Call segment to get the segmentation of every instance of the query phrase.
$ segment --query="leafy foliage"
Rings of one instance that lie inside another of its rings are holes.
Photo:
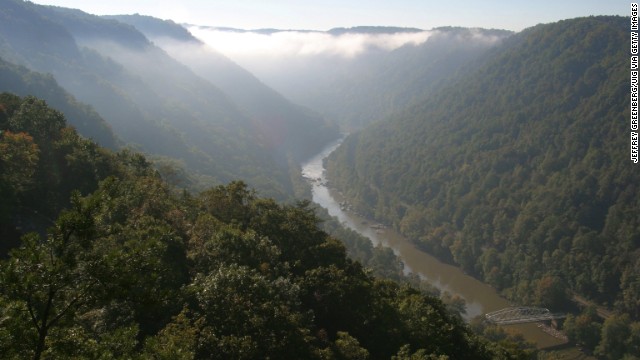
[[[20,177],[30,178],[29,187],[19,187],[5,171],[10,161],[4,156],[0,176],[4,192],[13,197],[1,226],[11,228],[17,221],[34,223],[29,231],[0,263],[0,352],[7,358],[114,358],[217,359],[239,358],[380,359],[414,350],[419,356],[488,359],[504,348],[476,337],[441,301],[408,286],[372,277],[359,264],[347,258],[343,245],[319,229],[319,221],[308,202],[285,206],[258,196],[240,180],[194,195],[176,190],[163,181],[143,156],[125,151],[115,154],[83,139],[67,126],[63,116],[33,97],[20,98],[4,94],[5,118],[1,144],[24,160],[37,153]],[[34,222],[41,212],[57,219],[41,225]],[[45,201],[34,203],[31,195],[46,194]],[[38,207],[40,213],[19,211],[21,207]],[[81,163],[83,171],[66,172]],[[48,172],[54,164],[59,172]],[[72,185],[83,191],[68,190]]]
[[[2,126],[0,137],[0,193],[4,194],[0,212],[0,231],[4,236],[0,248],[4,252],[16,243],[19,234],[15,232],[16,226],[24,231],[43,230],[51,224],[61,209],[68,206],[68,200],[75,189],[86,194],[96,189],[99,180],[111,173],[117,173],[121,170],[115,161],[114,155],[90,141],[82,138],[71,128],[66,127],[66,120],[61,113],[48,107],[44,101],[33,97],[21,98],[15,95],[4,93],[0,95],[1,110],[0,115]]]

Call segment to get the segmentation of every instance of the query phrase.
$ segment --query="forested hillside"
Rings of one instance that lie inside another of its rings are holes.
[[[526,352],[478,338],[437,299],[406,286],[373,278],[359,264],[348,259],[343,246],[318,228],[318,220],[306,201],[295,205],[280,205],[273,200],[259,197],[241,181],[215,187],[196,195],[174,189],[163,180],[143,156],[126,151],[114,153],[78,136],[61,114],[34,97],[21,98],[7,93],[0,95],[0,173],[2,247],[0,265],[0,354],[7,359],[39,358],[218,359],[292,358],[303,359],[418,359],[444,358],[461,359],[500,359],[527,358]],[[19,245],[6,243],[8,233],[25,233]]]
[[[80,103],[70,94],[58,85],[53,76],[33,72],[24,67],[12,64],[0,58],[0,92],[9,91],[22,96],[31,95],[37,96],[47,101],[53,107],[64,113],[68,120],[70,125],[74,126],[79,133],[88,138],[92,139],[102,146],[113,149],[117,147],[118,141],[111,128],[91,107]]]
[[[558,309],[566,308],[574,293],[626,315],[625,326],[640,318],[640,210],[640,174],[629,160],[629,135],[628,46],[629,40],[628,19],[617,17],[589,17],[533,27],[510,38],[474,70],[419,104],[393,116],[387,121],[348,138],[331,157],[328,166],[330,180],[349,197],[359,209],[394,226],[426,250],[453,262],[499,289],[510,298],[522,304],[536,304]]]
[[[158,46],[202,77],[218,87],[246,112],[258,131],[264,135],[264,140],[269,148],[281,157],[291,156],[296,162],[305,160],[316,153],[331,139],[338,136],[337,126],[326,123],[321,116],[306,108],[294,104],[266,85],[249,72],[196,38],[183,27],[169,20],[162,20],[151,17],[138,15],[121,15],[108,17],[134,26]]]
[[[267,195],[285,198],[293,193],[289,172],[288,156],[300,151],[292,146],[278,148],[265,130],[268,126],[259,126],[247,113],[225,93],[209,81],[203,78],[156,46],[132,26],[113,20],[87,14],[78,10],[41,6],[19,0],[3,0],[0,15],[0,57],[38,72],[51,73],[58,83],[79,100],[92,106],[109,124],[117,136],[127,143],[153,155],[165,157],[164,163],[177,168],[186,168],[197,184],[223,183],[241,177]],[[315,132],[298,135],[297,143],[307,140],[311,151],[314,144],[332,138],[336,133],[327,128],[321,118],[314,118],[307,123]],[[280,139],[284,145],[290,139]]]

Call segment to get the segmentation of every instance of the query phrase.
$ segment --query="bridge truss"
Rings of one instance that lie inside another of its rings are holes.
[[[523,323],[536,322],[564,318],[566,314],[552,313],[546,308],[529,307],[511,307],[484,314],[487,321],[500,325],[505,325]]]

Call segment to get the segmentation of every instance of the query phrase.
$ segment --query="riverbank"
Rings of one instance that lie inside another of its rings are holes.
[[[345,226],[370,239],[374,246],[380,244],[391,248],[404,264],[406,270],[417,274],[428,281],[440,290],[462,298],[466,301],[467,320],[485,313],[498,310],[512,305],[504,298],[498,294],[494,288],[466,274],[460,269],[452,265],[444,263],[429,254],[417,249],[415,245],[391,228],[371,227],[372,220],[348,211],[348,207],[344,205],[345,201],[337,191],[332,191],[328,187],[322,160],[341,144],[339,140],[328,146],[315,156],[302,164],[302,176],[308,179],[312,189],[312,197],[314,202],[327,209],[330,215],[336,217]],[[565,342],[542,331],[535,323],[512,325],[508,327],[509,331],[521,333],[526,340],[533,342],[541,349],[563,345]]]

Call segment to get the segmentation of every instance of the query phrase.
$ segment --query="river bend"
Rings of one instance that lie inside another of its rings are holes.
[[[509,302],[498,294],[494,288],[466,274],[460,268],[441,262],[436,258],[418,249],[408,240],[392,229],[387,228],[383,230],[371,228],[369,219],[365,219],[351,212],[342,209],[340,205],[340,195],[327,187],[327,181],[322,161],[341,144],[342,138],[328,145],[319,153],[302,164],[302,174],[312,186],[313,201],[328,210],[329,214],[339,219],[341,223],[371,240],[374,246],[380,244],[391,248],[403,263],[407,272],[414,272],[442,291],[457,295],[464,299],[466,303],[466,319],[510,306]],[[540,347],[547,347],[561,344],[561,341],[541,331],[536,324],[510,325],[506,328],[521,332],[527,340],[533,341]]]

